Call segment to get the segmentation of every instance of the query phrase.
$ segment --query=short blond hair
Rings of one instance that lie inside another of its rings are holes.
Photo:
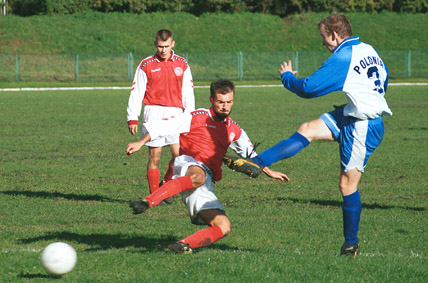
[[[336,32],[339,36],[343,38],[347,38],[352,36],[352,29],[351,24],[349,20],[345,15],[335,13],[325,18],[318,23],[318,27],[320,30],[322,25],[323,27],[325,32],[329,35],[333,34],[333,32]]]

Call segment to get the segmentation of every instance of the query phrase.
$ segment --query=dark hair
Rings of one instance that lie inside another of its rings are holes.
[[[173,37],[172,34],[172,32],[166,29],[163,29],[159,30],[156,34],[156,39],[154,40],[159,41],[167,41],[168,39]]]
[[[335,13],[325,18],[318,23],[318,28],[320,29],[322,24],[324,26],[324,30],[329,36],[333,34],[333,32],[336,32],[340,37],[345,38],[352,36],[352,29],[351,24],[349,20],[345,15]]]
[[[230,92],[231,90],[234,94],[235,90],[235,86],[233,82],[229,80],[225,79],[220,79],[216,81],[211,83],[210,88],[210,94],[212,98],[215,98],[216,93],[226,94]]]

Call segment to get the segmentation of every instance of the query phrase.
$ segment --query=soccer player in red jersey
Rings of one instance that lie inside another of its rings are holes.
[[[126,152],[129,156],[135,153],[145,144],[152,139],[171,133],[180,133],[180,148],[179,155],[175,160],[173,170],[174,179],[164,184],[159,190],[150,194],[144,199],[131,201],[130,204],[135,214],[139,214],[157,205],[167,198],[180,194],[188,210],[192,223],[198,225],[208,225],[209,227],[199,231],[185,238],[171,244],[167,248],[173,252],[182,253],[192,253],[195,249],[207,246],[230,234],[230,222],[222,205],[214,193],[214,182],[222,179],[222,157],[227,151],[229,147],[242,157],[253,157],[257,155],[251,142],[244,130],[233,120],[229,116],[233,106],[235,90],[233,82],[226,80],[219,80],[212,83],[210,89],[210,94],[211,109],[198,109],[190,113],[186,112],[180,115],[167,120],[159,120],[148,122],[143,124],[147,132],[139,141],[127,145]],[[281,182],[286,182],[290,179],[284,174],[264,167],[263,172],[269,176]]]
[[[172,49],[175,44],[172,34],[169,30],[162,29],[158,31],[156,35],[156,39],[154,43],[157,50],[155,54],[144,59],[139,65],[136,71],[128,103],[127,112],[128,127],[129,131],[134,136],[138,130],[138,120],[144,103],[143,123],[155,120],[160,120],[171,116],[178,115],[184,111],[193,111],[195,107],[192,75],[189,67],[185,59],[175,54]],[[147,168],[147,176],[150,192],[153,192],[159,188],[159,185],[171,179],[173,162],[179,153],[179,137],[177,133],[174,135],[166,135],[152,140],[146,143],[149,148],[149,158]],[[169,146],[171,153],[171,158],[168,169],[162,181],[160,182],[159,162],[160,162],[162,147]],[[146,133],[143,127],[141,136],[142,138]],[[169,203],[173,200],[172,198],[166,201]]]

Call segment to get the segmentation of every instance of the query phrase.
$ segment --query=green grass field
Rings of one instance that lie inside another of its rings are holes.
[[[232,224],[232,233],[227,237],[193,255],[176,255],[163,252],[163,248],[168,242],[185,237],[201,228],[190,224],[185,208],[177,196],[173,205],[156,207],[142,215],[133,216],[127,204],[128,200],[144,196],[148,191],[145,176],[147,149],[129,159],[124,152],[127,144],[135,140],[126,130],[126,108],[129,92],[124,90],[0,92],[0,282],[30,281],[46,282],[58,280],[44,271],[39,261],[40,252],[49,242],[62,241],[72,244],[78,254],[78,261],[74,270],[60,279],[66,282],[426,282],[428,278],[428,168],[427,161],[428,135],[428,86],[390,86],[386,95],[395,116],[385,118],[386,135],[383,142],[370,159],[359,188],[362,196],[363,208],[360,230],[361,255],[355,259],[339,257],[339,250],[343,242],[341,199],[338,189],[339,161],[337,143],[314,142],[297,156],[277,163],[272,168],[287,173],[291,180],[289,184],[280,184],[264,176],[254,180],[224,168],[224,179],[216,184],[216,194],[224,205]],[[346,102],[343,94],[337,93],[313,100],[303,100],[280,87],[264,88],[244,88],[238,88],[232,117],[245,129],[253,141],[263,141],[260,151],[291,135],[301,123],[332,109],[332,105]],[[208,88],[196,88],[196,107],[209,107]],[[164,155],[161,172],[165,170],[168,157]]]

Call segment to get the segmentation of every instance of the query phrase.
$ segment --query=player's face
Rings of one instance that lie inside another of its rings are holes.
[[[322,38],[323,39],[322,44],[331,52],[333,52],[334,48],[338,45],[337,44],[336,40],[334,40],[334,34],[328,35],[326,31],[325,30],[324,25],[321,25],[319,31]]]
[[[160,41],[162,40],[155,41],[155,45],[157,49],[157,55],[164,60],[169,59],[169,58],[171,55],[171,51],[175,44],[175,41],[170,38],[169,39],[165,41]]]
[[[226,94],[216,93],[215,98],[210,97],[212,108],[214,112],[218,118],[223,119],[230,115],[232,109],[234,93],[232,91]]]

